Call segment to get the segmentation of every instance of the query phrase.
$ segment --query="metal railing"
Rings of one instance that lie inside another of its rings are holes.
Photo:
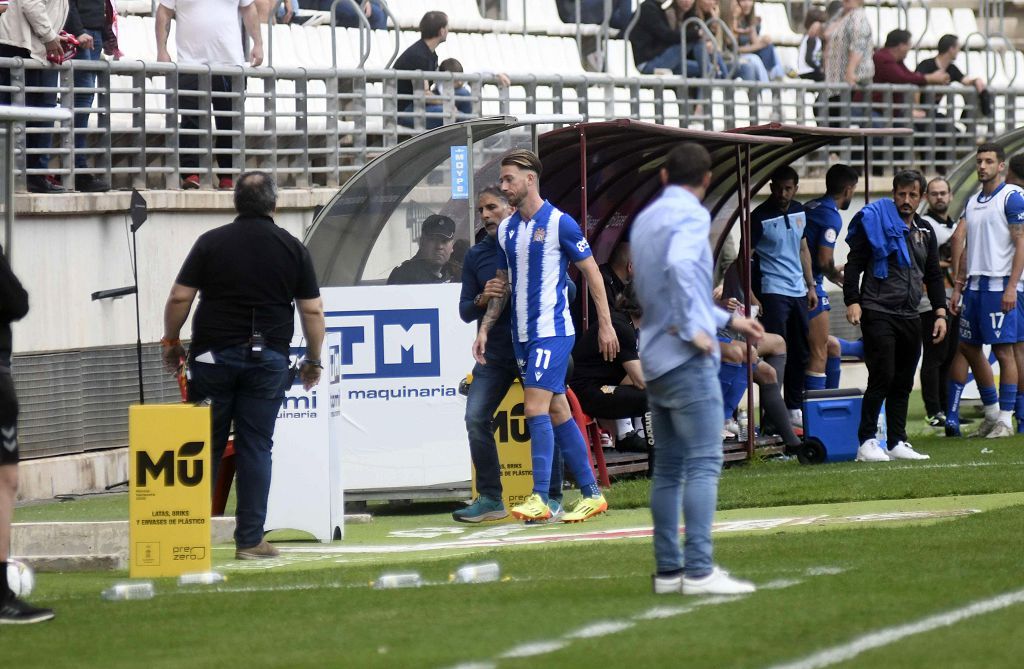
[[[274,172],[285,187],[336,186],[376,155],[429,126],[461,119],[457,103],[469,102],[472,116],[507,114],[580,114],[590,121],[628,118],[667,125],[719,130],[777,121],[802,124],[827,123],[838,125],[919,126],[921,138],[934,130],[933,145],[914,149],[918,156],[930,156],[926,165],[946,168],[971,150],[976,138],[994,135],[1019,125],[1024,115],[1023,92],[991,89],[996,112],[990,120],[976,115],[977,95],[973,88],[874,85],[858,91],[844,85],[795,81],[763,83],[661,76],[620,77],[598,74],[512,76],[510,88],[500,87],[495,75],[293,68],[210,68],[167,63],[74,61],[59,67],[58,106],[73,112],[91,112],[89,127],[77,127],[68,119],[51,128],[20,127],[14,142],[16,174],[54,174],[71,184],[76,174],[100,174],[120,188],[177,188],[183,174],[199,173],[208,184],[219,174],[234,174],[256,166]],[[446,85],[439,106],[414,83],[412,95],[397,95],[398,80],[452,82],[457,79],[466,82],[470,94],[462,98]],[[11,70],[13,104],[25,105],[25,71],[43,66],[19,59],[0,59],[0,66]],[[878,146],[876,164],[903,166],[913,162],[912,152],[889,145]],[[944,120],[929,129],[928,118],[912,120],[914,93],[922,93],[922,108],[936,111],[954,124],[955,133]],[[57,138],[49,150],[26,148],[26,134],[52,132]],[[75,88],[74,71],[91,70],[98,74],[95,89]],[[74,109],[75,92],[95,91],[97,101],[92,109]],[[25,170],[27,156],[51,155],[49,169]],[[198,79],[198,90],[183,90],[178,83],[186,74]],[[230,85],[226,92],[213,88],[213,81],[225,76]],[[76,156],[89,158],[92,167],[75,168]],[[198,161],[199,169],[182,167],[183,158]],[[840,92],[830,106],[825,89]],[[85,137],[85,148],[75,148],[75,136]],[[873,106],[860,102],[866,95],[878,98]],[[940,107],[931,102],[945,96]],[[218,158],[230,164],[218,167]]]

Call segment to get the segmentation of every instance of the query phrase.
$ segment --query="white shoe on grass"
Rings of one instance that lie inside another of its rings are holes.
[[[891,460],[925,460],[930,459],[930,455],[916,452],[909,442],[899,441],[895,447],[888,451],[888,455]]]
[[[753,583],[731,577],[728,572],[716,566],[709,575],[701,578],[690,578],[680,574],[673,576],[662,576],[654,575],[652,578],[654,594],[715,595],[732,595],[747,594],[757,591]]]
[[[857,452],[856,461],[861,462],[885,462],[890,460],[890,456],[881,446],[877,439],[868,439],[860,445]]]
[[[999,423],[998,419],[992,419],[985,417],[974,434],[971,436],[982,438],[986,438],[996,427]]]
[[[985,438],[990,439],[1010,437],[1014,435],[1012,427],[999,420],[992,429],[985,436]]]

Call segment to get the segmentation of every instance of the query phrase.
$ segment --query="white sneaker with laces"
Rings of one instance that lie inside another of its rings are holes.
[[[995,425],[988,433],[985,438],[989,439],[1010,437],[1014,435],[1012,427],[1000,421],[995,424]]]
[[[888,457],[892,460],[925,460],[930,459],[930,455],[916,452],[909,442],[899,441],[894,448],[888,451]]]
[[[674,576],[664,576],[652,575],[652,584],[654,594],[682,594],[683,580],[682,573]]]
[[[885,462],[890,460],[890,456],[880,445],[878,439],[868,439],[860,445],[857,452],[856,461],[861,462]]]
[[[734,595],[754,593],[757,587],[751,582],[734,578],[726,571],[716,566],[709,575],[702,578],[689,578],[684,575],[682,579],[682,594],[687,595],[700,595],[704,594],[715,595]]]
[[[985,438],[995,429],[999,422],[997,419],[990,419],[989,417],[985,417],[973,436],[981,438]]]

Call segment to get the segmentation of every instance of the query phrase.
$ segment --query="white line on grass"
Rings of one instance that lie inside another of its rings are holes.
[[[564,639],[584,639],[597,638],[617,633],[635,626],[635,622],[625,621],[604,621],[590,624],[573,632],[566,634]]]
[[[886,628],[866,635],[847,643],[815,653],[807,657],[790,663],[775,665],[769,669],[818,669],[849,660],[864,652],[886,646],[908,637],[924,633],[943,627],[948,627],[967,619],[1009,607],[1024,602],[1024,590],[1019,590],[976,602],[962,608],[928,617],[921,620],[896,627]]]
[[[976,468],[977,467],[1003,467],[1024,465],[1024,461],[996,462],[971,461],[962,463],[939,463],[915,465],[890,465],[879,467],[866,467],[860,466],[856,467],[820,468],[815,470],[815,475],[846,475],[857,473],[875,475],[883,471],[891,471],[937,469]],[[781,473],[776,470],[747,474],[748,478],[777,478]]]
[[[533,657],[558,651],[569,645],[569,641],[557,640],[548,641],[533,642],[520,645],[513,648],[500,655],[499,658],[504,659],[522,658]]]

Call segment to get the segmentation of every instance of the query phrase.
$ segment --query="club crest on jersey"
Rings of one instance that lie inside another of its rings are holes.
[[[826,230],[824,237],[827,242],[833,244],[837,241],[837,233],[834,229],[830,228]]]
[[[533,237],[533,242],[541,242],[545,241],[546,237],[546,228],[538,228],[534,230]]]

